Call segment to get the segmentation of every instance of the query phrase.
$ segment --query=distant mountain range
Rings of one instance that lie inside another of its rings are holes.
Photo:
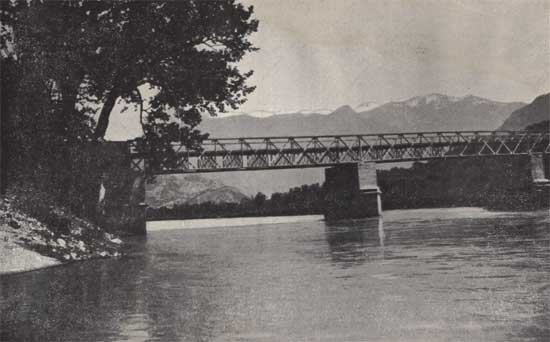
[[[198,128],[216,138],[229,137],[308,135],[351,134],[402,132],[461,130],[493,130],[500,126],[511,113],[526,105],[521,102],[498,102],[470,95],[462,97],[455,97],[439,94],[422,95],[399,102],[391,102],[380,106],[370,102],[363,103],[354,109],[346,105],[334,110],[331,114],[317,113],[299,113],[281,114],[259,117],[244,114],[221,118],[205,118]]]
[[[541,123],[543,121],[550,120],[550,93],[536,97],[533,102],[511,113],[511,115],[507,118],[499,129],[502,130],[520,130],[530,125]]]
[[[220,203],[223,202],[238,202],[248,197],[235,187],[228,186],[216,180],[208,179],[199,175],[175,175],[164,175],[156,177],[155,182],[146,186],[146,203],[151,207],[173,207],[174,205],[186,203],[193,204],[208,202]]]
[[[529,105],[519,102],[506,103],[493,101],[475,96],[455,97],[438,94],[423,95],[399,102],[392,102],[382,105],[366,102],[354,108],[343,106],[327,114],[325,110],[319,110],[316,114],[303,111],[298,113],[274,115],[270,112],[255,113],[256,117],[248,115],[239,115],[222,118],[205,119],[199,128],[213,137],[235,137],[334,134],[344,134],[454,130],[520,130],[531,124],[535,124],[550,118],[550,94],[540,95]],[[194,175],[169,175],[157,177],[156,183],[147,186],[146,201],[151,207],[172,206],[183,203],[222,202],[239,202],[243,199],[257,191],[271,192],[276,191],[286,191],[291,187],[306,183],[323,182],[319,169],[305,169],[304,170],[282,171],[247,172],[246,175],[237,173],[222,173],[208,176]],[[242,190],[226,184],[236,184]]]
[[[431,94],[424,96],[418,96],[402,102],[391,102],[359,115],[371,125],[381,130],[388,130],[392,132],[442,131],[467,130],[494,130],[515,110],[526,104],[519,102],[506,103],[493,101],[471,95],[463,97],[454,97],[438,94]]]

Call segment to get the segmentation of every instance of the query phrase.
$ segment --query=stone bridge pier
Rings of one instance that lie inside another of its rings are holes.
[[[325,200],[326,203],[324,215],[327,220],[350,219],[372,217],[376,217],[382,214],[381,192],[377,184],[376,163],[370,162],[362,163],[344,164],[325,169],[325,184],[327,192]]]
[[[146,213],[145,194],[145,177],[144,172],[132,167],[132,160],[128,142],[108,142],[101,144],[96,161],[100,166],[101,172],[98,176],[98,195],[96,207],[96,222],[107,231],[115,232],[122,235],[146,235]]]

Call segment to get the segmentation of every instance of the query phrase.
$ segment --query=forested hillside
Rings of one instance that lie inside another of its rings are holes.
[[[511,114],[499,129],[502,130],[519,130],[531,125],[550,120],[550,93],[548,94],[541,95],[534,99],[533,102],[511,113]]]

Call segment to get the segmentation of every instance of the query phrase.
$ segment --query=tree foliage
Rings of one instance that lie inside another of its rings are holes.
[[[258,22],[252,18],[253,7],[245,7],[234,0],[205,1],[201,0],[178,1],[12,0],[0,2],[0,52],[2,72],[2,89],[3,143],[3,149],[10,152],[9,165],[17,168],[17,175],[24,171],[32,173],[52,173],[64,166],[73,167],[71,161],[81,155],[80,146],[103,140],[117,98],[139,105],[144,133],[137,147],[151,155],[153,164],[173,163],[169,142],[178,141],[187,146],[196,146],[206,136],[196,129],[203,114],[212,115],[240,105],[254,88],[246,83],[252,72],[239,70],[237,64],[245,54],[255,50],[248,37],[257,30]],[[149,100],[139,91],[147,86],[153,89]],[[61,187],[70,177],[56,176]]]
[[[39,59],[42,79],[64,98],[103,104],[94,132],[96,139],[104,136],[115,100],[120,97],[133,101],[142,101],[134,95],[141,85],[147,84],[158,89],[147,110],[146,124],[150,126],[167,122],[171,117],[193,128],[200,120],[200,114],[206,112],[213,115],[229,107],[235,109],[253,89],[245,83],[251,72],[241,73],[236,64],[248,52],[255,50],[248,38],[257,28],[258,22],[251,18],[252,8],[246,8],[232,0],[206,1],[80,1],[11,1],[3,13],[4,26],[10,28],[11,34],[2,34],[2,48],[12,42],[12,57],[16,57],[19,64],[29,64]],[[169,108],[174,110],[168,115]]]

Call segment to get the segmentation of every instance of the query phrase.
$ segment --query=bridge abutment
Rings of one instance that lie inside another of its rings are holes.
[[[103,143],[99,152],[99,161],[101,164],[101,171],[97,209],[97,223],[107,231],[116,232],[123,235],[142,235],[146,234],[146,215],[145,194],[145,177],[144,173],[131,167],[132,163],[128,143],[124,142],[110,142],[108,143]]]
[[[382,211],[381,197],[381,193],[377,185],[376,163],[358,163],[356,164],[345,164],[325,169],[325,184],[327,193],[325,200],[325,210],[324,215],[327,220],[350,219],[358,218],[375,217],[381,215]]]

